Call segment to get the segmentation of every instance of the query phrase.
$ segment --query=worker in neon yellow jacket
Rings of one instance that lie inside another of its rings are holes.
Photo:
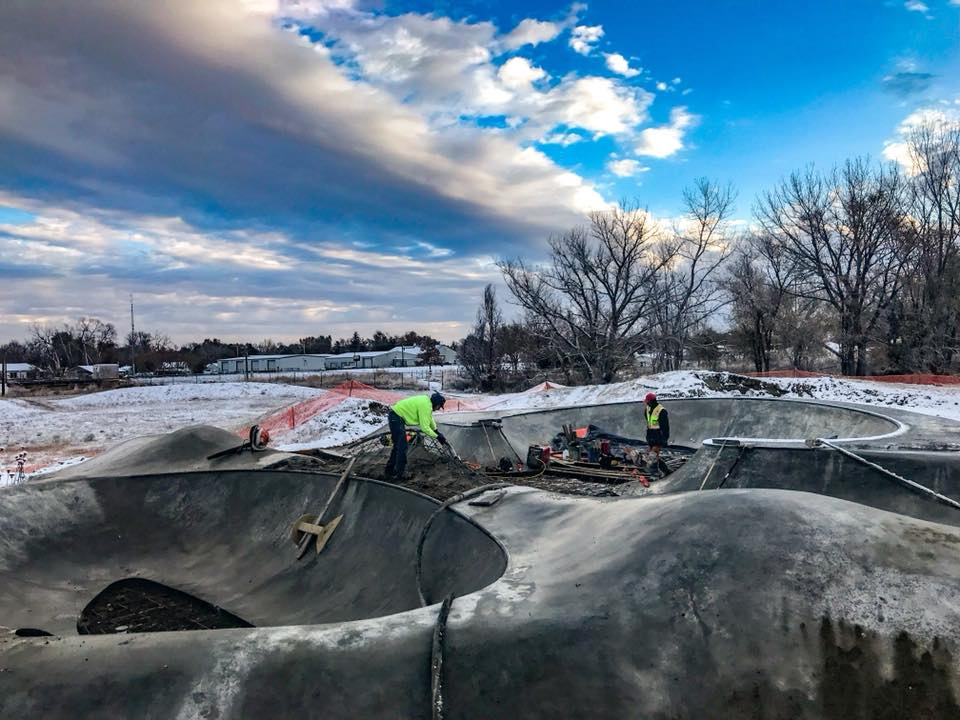
[[[399,482],[403,480],[407,457],[406,426],[418,426],[421,432],[430,437],[435,438],[444,446],[448,443],[442,433],[437,432],[437,426],[432,413],[444,407],[445,399],[440,393],[435,392],[431,395],[417,395],[406,398],[391,406],[388,416],[388,421],[392,442],[392,449],[386,468],[385,477],[388,482]]]

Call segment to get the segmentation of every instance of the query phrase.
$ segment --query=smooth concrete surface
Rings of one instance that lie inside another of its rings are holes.
[[[667,496],[603,500],[563,497],[516,487],[492,507],[457,506],[505,546],[509,561],[499,580],[455,599],[448,619],[443,666],[445,718],[830,718],[958,718],[956,656],[960,634],[960,530],[809,493],[769,490],[679,493]],[[273,718],[430,718],[430,643],[438,605],[389,616],[330,625],[87,637],[9,638],[0,642],[0,717]]]
[[[65,479],[71,478],[154,474],[211,470],[257,470],[292,461],[305,462],[304,457],[269,449],[257,452],[249,451],[233,452],[209,460],[208,456],[240,446],[245,438],[220,428],[208,425],[186,427],[173,432],[129,439],[90,459],[50,474],[46,478]]]
[[[740,437],[801,442],[807,438],[832,436],[844,439],[868,438],[888,441],[904,432],[904,426],[892,416],[870,409],[808,401],[748,398],[666,399],[660,401],[669,412],[672,444],[698,448],[705,439],[716,437]],[[442,416],[438,423],[445,434],[455,428],[470,429],[473,437],[456,450],[462,454],[485,449],[482,431],[473,425],[480,419],[496,418],[501,422],[503,433],[514,450],[525,457],[528,445],[548,443],[565,424],[579,427],[592,424],[615,434],[641,439],[645,437],[644,407],[642,401],[533,411],[461,413]]]
[[[662,403],[670,413],[671,443],[698,450],[679,471],[645,489],[635,482],[616,488],[619,494],[660,494],[700,490],[746,488],[787,489],[823,494],[923,519],[960,526],[960,511],[935,500],[859,462],[828,448],[808,449],[806,439],[829,437],[870,461],[960,502],[960,423],[901,410],[811,401],[745,398],[662,399]],[[579,426],[593,424],[616,434],[643,438],[643,403],[619,403],[607,405],[497,414],[463,413],[444,419],[440,426],[462,457],[488,463],[490,428],[484,433],[476,422],[483,417],[499,421],[500,446],[510,446],[524,459],[528,445],[549,442],[564,424]],[[723,446],[724,438],[735,439],[735,447]],[[750,450],[740,454],[740,445],[750,445]]]
[[[490,507],[461,502],[439,516],[424,550],[425,586],[431,603],[455,591],[443,648],[445,718],[781,719],[960,718],[960,529],[955,512],[832,450],[803,448],[803,438],[834,435],[869,459],[946,494],[958,494],[958,423],[908,413],[792,400],[665,400],[676,442],[700,449],[685,467],[636,496],[595,500],[512,487]],[[431,646],[439,605],[417,608],[413,554],[418,536],[437,503],[401,488],[363,481],[351,483],[341,506],[346,517],[322,556],[296,561],[288,534],[293,518],[320,505],[336,481],[331,475],[263,470],[55,480],[0,489],[0,626],[44,628],[56,637],[20,637],[0,631],[0,718],[430,718]],[[249,629],[76,636],[77,614],[110,581],[135,576],[153,579],[221,606],[259,627]],[[499,414],[503,434],[471,425],[487,413],[443,417],[442,428],[462,455],[491,456],[550,440],[563,424],[594,424],[627,437],[642,434],[641,404]],[[708,437],[764,438],[748,450],[701,444]],[[141,470],[163,457],[132,451],[123,467]]]
[[[351,481],[334,511],[344,517],[319,557],[312,549],[299,561],[289,534],[299,515],[320,512],[338,477],[320,474],[240,471],[55,481],[3,488],[0,492],[0,626],[37,628],[59,635],[75,635],[79,613],[96,594],[115,581],[135,577],[159,582],[221,607],[256,626],[329,623],[386,615],[419,607],[414,568],[419,533],[438,503],[421,495],[381,483],[359,480]],[[447,592],[468,593],[498,578],[506,559],[495,539],[454,513],[439,516],[424,548],[424,585],[428,596],[443,597]]]

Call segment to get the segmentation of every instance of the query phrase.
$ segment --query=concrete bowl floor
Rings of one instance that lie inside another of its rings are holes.
[[[257,627],[340,622],[387,615],[420,607],[415,574],[416,548],[422,528],[437,506],[433,500],[402,489],[362,479],[350,483],[336,513],[344,516],[321,556],[311,550],[299,561],[289,534],[293,523],[303,512],[319,512],[338,478],[320,474],[236,471],[41,482],[4,489],[0,496],[0,625],[15,629],[29,627],[60,635],[74,635],[82,609],[109,584],[134,577],[154,581],[221,608]],[[426,595],[441,598],[448,592],[464,595],[496,580],[505,568],[505,554],[489,535],[458,514],[439,515],[423,548],[423,584]]]

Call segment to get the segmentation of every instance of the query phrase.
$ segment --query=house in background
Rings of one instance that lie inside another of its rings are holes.
[[[38,375],[38,368],[30,363],[6,363],[6,376],[8,380],[30,380],[35,379]]]
[[[257,355],[222,359],[208,366],[205,372],[211,373],[232,374],[274,372],[311,372],[353,369],[370,369],[396,367],[410,367],[418,365],[421,349],[416,346],[399,346],[388,350],[353,352],[333,354]],[[438,350],[441,357],[441,364],[455,364],[457,360],[456,351],[446,345],[439,345]]]
[[[115,364],[105,363],[106,364],[80,365],[70,368],[64,373],[64,377],[71,379],[78,379],[82,380],[89,379],[99,380],[108,379],[117,379],[119,376],[119,365]]]

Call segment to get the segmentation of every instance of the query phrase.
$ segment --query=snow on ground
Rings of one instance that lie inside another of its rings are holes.
[[[382,410],[378,411],[376,402],[371,409],[371,401],[358,398],[346,398],[343,402],[326,412],[319,414],[302,424],[273,438],[273,446],[279,449],[288,451],[312,448],[324,448],[344,444],[363,437],[386,425],[386,413]]]
[[[260,416],[305,399],[315,397],[325,391],[304,387],[271,383],[233,383],[229,384],[198,384],[124,388],[70,397],[49,396],[0,400],[0,467],[8,470],[15,465],[15,456],[24,449],[28,452],[27,467],[30,472],[74,456],[92,456],[121,441],[134,437],[165,432],[196,424],[209,424],[232,430],[251,424]]]
[[[258,418],[300,401],[322,395],[327,391],[277,383],[215,382],[133,387],[61,398],[51,396],[0,401],[0,485],[4,471],[14,470],[16,453],[27,450],[29,471],[94,455],[106,448],[131,437],[164,432],[195,424],[210,424],[232,430],[254,423]],[[471,407],[497,411],[513,411],[582,406],[640,400],[652,389],[662,398],[742,396],[800,398],[899,408],[960,421],[960,386],[920,386],[823,377],[797,379],[753,378],[702,371],[680,371],[640,377],[629,381],[602,386],[534,388],[524,392],[496,395],[471,395],[460,398]],[[273,445],[285,449],[335,446],[361,437],[385,424],[382,410],[372,409],[370,401],[353,397],[273,438]]]
[[[896,407],[916,412],[960,421],[960,386],[928,386],[841,379],[827,376],[801,379],[783,378],[756,379],[722,373],[702,371],[677,371],[639,377],[625,382],[595,386],[559,387],[544,391],[515,393],[489,397],[484,409],[500,411],[582,406],[642,400],[646,392],[655,391],[660,399],[699,397],[780,397],[854,403],[884,407]]]

